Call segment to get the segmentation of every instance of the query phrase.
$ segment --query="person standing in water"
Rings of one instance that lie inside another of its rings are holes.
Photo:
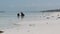
[[[21,12],[21,15],[22,17],[25,16],[23,12]]]
[[[22,14],[17,13],[17,14],[18,19],[21,15],[21,18],[25,18],[23,17],[25,16],[23,12],[20,13]]]
[[[21,14],[21,18],[24,18],[25,15],[22,11]]]
[[[20,16],[19,12],[17,15],[18,19]]]

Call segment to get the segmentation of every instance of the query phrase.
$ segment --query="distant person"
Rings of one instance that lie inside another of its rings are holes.
[[[18,19],[20,16],[19,12],[17,15]]]
[[[21,18],[24,18],[25,15],[22,11],[21,14]]]
[[[25,16],[23,12],[21,12],[21,17]]]

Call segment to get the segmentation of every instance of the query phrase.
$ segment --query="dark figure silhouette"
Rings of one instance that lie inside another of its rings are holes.
[[[19,12],[17,15],[18,19],[20,16]]]
[[[22,13],[24,12],[21,12],[21,16],[26,16]]]
[[[3,33],[4,33],[4,31],[0,31],[0,34]]]
[[[23,12],[21,12],[21,18],[25,18],[23,17],[25,16]]]

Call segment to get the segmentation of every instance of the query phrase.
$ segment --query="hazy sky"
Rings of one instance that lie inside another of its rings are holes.
[[[0,12],[1,10],[4,11],[38,11],[51,9],[56,9],[60,8],[60,0],[0,0]]]

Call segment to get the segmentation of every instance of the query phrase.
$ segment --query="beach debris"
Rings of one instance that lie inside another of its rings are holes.
[[[0,33],[3,33],[5,31],[0,31]]]
[[[58,18],[60,18],[59,16]]]
[[[29,24],[29,26],[35,26],[35,24]]]
[[[56,15],[59,16],[59,15],[60,14]]]
[[[57,17],[56,20],[59,19],[60,19],[60,17]]]
[[[53,17],[55,16],[50,16]]]
[[[48,19],[50,19],[50,17],[45,18]]]

